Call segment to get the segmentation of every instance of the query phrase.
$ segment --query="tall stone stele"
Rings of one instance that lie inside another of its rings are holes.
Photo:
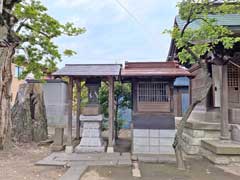
[[[83,124],[83,127],[82,138],[79,145],[76,147],[75,152],[80,152],[78,153],[85,152],[104,152],[105,150],[105,145],[101,136],[101,125],[103,120],[103,116],[100,112],[100,107],[98,98],[100,85],[101,85],[101,81],[97,79],[87,79],[86,84],[87,89],[88,87],[88,102],[86,106],[82,108],[82,113],[80,116],[80,120]]]

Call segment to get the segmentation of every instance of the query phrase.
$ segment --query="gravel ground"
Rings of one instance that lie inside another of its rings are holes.
[[[65,168],[51,167],[47,167],[35,166],[34,163],[42,159],[47,156],[50,152],[49,153],[49,148],[48,146],[44,147],[40,147],[33,143],[34,144],[21,144],[16,146],[12,149],[8,151],[0,151],[0,180],[56,180],[65,173],[66,169]]]
[[[142,176],[140,179],[145,180],[239,180],[240,178],[239,176],[226,172],[210,163],[206,160],[202,159],[192,159],[187,162],[188,169],[185,171],[177,170],[175,164],[157,164],[141,163],[140,168]],[[136,180],[137,178],[132,177],[131,168],[127,167],[92,167],[84,174],[81,180]]]

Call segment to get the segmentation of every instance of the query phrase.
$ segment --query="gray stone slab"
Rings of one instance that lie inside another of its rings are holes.
[[[160,142],[159,138],[150,138],[150,143],[149,141],[150,146],[159,146]]]
[[[133,137],[145,137],[145,138],[149,137],[149,130],[147,129],[133,129]]]
[[[54,145],[57,146],[62,146],[63,144],[63,138],[64,132],[64,128],[55,128],[54,141]]]
[[[85,123],[83,124],[83,128],[90,129],[90,128],[95,129],[99,129],[100,127],[100,123],[96,122],[92,122],[90,123]]]
[[[132,161],[129,159],[122,159],[124,160],[119,160],[117,163],[117,165],[122,165],[131,166],[132,165]]]
[[[86,165],[93,166],[116,166],[118,162],[118,160],[97,160],[95,161],[91,161],[85,162],[88,164]]]
[[[172,146],[160,146],[160,154],[175,154],[175,152]]]
[[[40,166],[65,166],[63,167],[68,166],[67,162],[62,161],[48,160],[41,160],[36,163],[35,164],[35,165]]]
[[[90,152],[94,153],[103,152],[105,151],[105,146],[100,146],[96,147],[92,146],[94,147],[86,146],[78,146],[75,148],[75,152],[80,153]]]
[[[175,163],[176,161],[175,155],[152,155],[146,154],[148,155],[140,154],[136,154],[136,157],[137,155],[139,161],[153,163]]]
[[[133,141],[134,145],[144,145],[145,146],[149,144],[149,138],[141,137],[142,138],[138,137],[134,137]]]
[[[101,130],[99,129],[92,128],[94,129],[84,129],[82,135],[82,137],[100,137],[101,133]]]
[[[159,130],[160,132],[160,138],[166,137],[170,137],[168,138],[173,137],[171,138],[175,137],[176,131],[177,130],[161,130],[163,129]]]
[[[162,145],[166,145],[171,146],[173,144],[174,140],[174,138],[160,138],[159,142],[160,140],[160,147]]]
[[[134,145],[133,148],[133,153],[149,153],[149,146],[142,146]]]
[[[154,138],[158,138],[160,135],[159,130],[155,130],[151,129],[149,131],[149,136]]]
[[[103,115],[89,116],[80,115],[80,121],[102,121],[103,119]]]
[[[231,155],[240,155],[240,144],[239,142],[228,140],[230,141],[218,140],[202,140],[202,147],[216,154]]]
[[[160,151],[160,147],[158,146],[150,146],[149,149],[149,153],[154,154],[159,154]]]
[[[86,165],[83,165],[79,166],[74,166],[68,169],[68,171],[59,179],[62,180],[80,180],[81,177],[86,170],[87,170],[88,166]]]
[[[116,152],[114,153],[110,153],[112,154],[106,153],[80,153],[67,154],[61,155],[56,157],[55,160],[66,161],[84,161],[101,160],[117,159],[126,159],[128,156],[130,160],[130,154],[127,153],[121,156],[120,157],[120,153]]]

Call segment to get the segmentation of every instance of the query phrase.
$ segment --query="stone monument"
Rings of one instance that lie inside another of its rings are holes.
[[[86,82],[86,86],[88,89],[88,101],[87,105],[83,108],[82,113],[80,116],[80,120],[83,124],[82,138],[79,145],[76,147],[75,152],[104,152],[105,150],[105,145],[103,140],[101,136],[101,126],[103,118],[103,115],[100,114],[100,107],[98,99],[99,89],[101,81],[100,80],[92,79],[88,79]]]

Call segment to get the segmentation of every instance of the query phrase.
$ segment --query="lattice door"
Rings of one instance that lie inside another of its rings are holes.
[[[229,103],[240,103],[240,77],[239,79],[240,75],[240,71],[239,68],[231,64],[229,64],[228,67],[228,79],[229,95]]]

